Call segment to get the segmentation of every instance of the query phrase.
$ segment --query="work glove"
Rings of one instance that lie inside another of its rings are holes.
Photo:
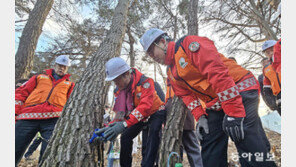
[[[98,130],[98,134],[99,132],[104,133],[104,141],[114,141],[119,134],[123,133],[126,128],[126,126],[125,126],[123,121],[119,122],[116,122],[111,124],[107,127],[102,129],[99,131]]]
[[[239,142],[243,140],[244,138],[244,134],[243,125],[244,117],[231,117],[227,115],[225,115],[223,121],[222,128],[223,126],[223,131],[231,138],[233,142]]]
[[[209,132],[208,121],[205,115],[202,115],[199,119],[196,125],[197,136],[200,142],[202,139],[203,141],[203,137],[201,133],[202,133],[202,131],[203,129],[205,133],[208,134]]]
[[[95,129],[95,131],[92,137],[89,142],[95,144],[93,145],[97,145],[101,144],[102,141],[104,141],[104,133],[103,133],[106,129],[107,128],[103,128],[101,129]]]

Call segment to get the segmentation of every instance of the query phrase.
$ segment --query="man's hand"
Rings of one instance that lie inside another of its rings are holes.
[[[124,125],[125,122],[121,121],[123,122],[116,122],[109,125],[109,127],[104,128],[97,132],[104,132],[104,139],[110,141],[114,141],[119,134],[123,133],[127,126],[126,124]]]
[[[222,128],[223,126],[223,131],[231,138],[233,142],[239,142],[243,140],[244,138],[244,134],[243,125],[244,117],[231,117],[227,115],[225,115],[223,121]]]
[[[203,140],[203,137],[201,133],[202,133],[202,131],[203,129],[205,133],[208,134],[209,132],[208,121],[205,115],[202,115],[199,119],[196,125],[197,136],[198,136],[199,141]]]

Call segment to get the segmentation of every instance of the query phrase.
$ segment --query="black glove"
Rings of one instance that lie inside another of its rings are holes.
[[[199,119],[196,125],[197,136],[199,140],[199,141],[203,140],[202,134],[201,133],[203,129],[205,133],[208,134],[209,132],[208,121],[205,115],[202,115]]]
[[[222,128],[223,126],[223,131],[235,142],[239,142],[243,140],[244,138],[244,134],[243,125],[244,117],[231,117],[227,115],[225,115],[223,121]]]
[[[111,124],[105,129],[104,127],[102,130],[104,129],[105,130],[101,132],[104,132],[104,139],[110,141],[114,141],[119,134],[123,133],[127,126],[128,125],[124,124],[126,122],[116,122]],[[98,132],[100,132],[99,130]]]

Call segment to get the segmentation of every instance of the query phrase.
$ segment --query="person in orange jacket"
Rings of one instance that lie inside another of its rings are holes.
[[[213,41],[205,37],[189,35],[183,37],[174,43],[165,32],[159,29],[153,28],[144,33],[141,38],[140,42],[147,54],[159,63],[169,67],[167,74],[176,95],[180,97],[198,122],[200,122],[197,130],[200,131],[203,138],[201,141],[203,165],[206,167],[227,166],[227,155],[228,137],[230,137],[235,144],[238,151],[238,157],[242,166],[253,166],[257,167],[268,166],[276,166],[274,161],[269,161],[269,143],[262,127],[261,121],[258,115],[259,90],[259,85],[253,74],[240,66],[234,61],[226,57],[217,51]],[[256,152],[263,155],[263,161],[257,161],[255,157]],[[206,110],[203,109],[199,99],[206,103]],[[204,132],[204,128],[209,128],[209,133]]]
[[[157,84],[152,79],[147,77],[135,68],[131,68],[121,57],[116,57],[109,60],[106,64],[106,72],[107,76],[105,81],[113,81],[117,87],[115,90],[115,102],[113,110],[116,112],[114,119],[109,126],[96,131],[99,137],[95,138],[95,143],[99,140],[110,141],[114,141],[119,134],[122,134],[120,140],[120,165],[123,167],[131,166],[132,162],[132,148],[133,140],[142,130],[148,123],[149,129],[148,136],[142,144],[146,151],[142,152],[143,156],[141,167],[146,167],[153,166],[156,158],[160,140],[159,133],[161,129],[162,121],[156,121],[156,126],[149,126],[151,120],[165,120],[165,107],[164,103],[160,98],[155,88]],[[99,136],[104,133],[103,137]]]
[[[275,64],[275,56],[273,56],[277,53],[273,52],[277,49],[275,49],[278,44],[280,45],[280,43],[274,40],[266,40],[262,46],[262,50],[265,55],[272,63],[270,63],[267,65],[263,67],[263,77],[264,75],[263,82],[263,92],[265,92],[265,94],[268,94],[269,90],[271,89],[276,99],[276,104],[278,113],[281,115],[281,73],[276,71],[276,68],[280,68],[281,67],[276,65],[280,65],[280,57],[279,59],[277,55],[276,62]],[[280,52],[276,54],[280,54]]]
[[[278,110],[276,103],[276,97],[274,96],[272,91],[271,88],[267,87],[265,87],[263,88],[264,85],[263,84],[264,77],[263,73],[259,75],[258,78],[259,83],[260,87],[260,91],[262,98],[265,103],[272,111],[274,110]],[[264,67],[269,65],[271,62],[269,61],[271,60],[266,57],[264,57],[261,61],[262,69],[262,71]],[[280,111],[278,111],[279,113],[280,115]]]
[[[67,74],[68,67],[70,66],[70,59],[66,55],[62,55],[56,58],[54,68],[45,70],[44,74],[35,75],[32,77],[24,84],[15,90],[15,112],[17,121],[15,125],[15,162],[17,166],[27,148],[30,143],[37,133],[40,132],[44,139],[48,141],[54,129],[56,123],[62,112],[63,108],[71,93],[73,89],[75,84],[69,80],[70,74]],[[39,160],[40,161],[43,154],[48,143],[43,140],[40,153]]]

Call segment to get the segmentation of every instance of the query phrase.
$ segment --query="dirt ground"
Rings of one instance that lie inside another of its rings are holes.
[[[265,129],[266,134],[270,142],[271,148],[271,153],[275,155],[275,161],[278,167],[282,166],[281,165],[281,135],[275,132]],[[23,158],[19,164],[18,167],[36,167],[38,166],[38,162],[39,152],[37,149],[33,154],[32,156],[32,160],[27,161]],[[235,152],[236,154],[236,149],[233,142],[229,142],[228,155],[228,157],[229,167],[238,167],[240,166],[238,161],[234,161],[232,155],[234,155]],[[141,148],[138,148],[138,149],[137,153],[133,154],[133,167],[140,167],[142,157],[141,156]],[[189,164],[186,155],[186,153],[184,153],[184,157],[182,163],[184,167],[189,167]],[[107,166],[107,156],[105,156],[105,166]],[[107,146],[104,148],[108,148]]]

